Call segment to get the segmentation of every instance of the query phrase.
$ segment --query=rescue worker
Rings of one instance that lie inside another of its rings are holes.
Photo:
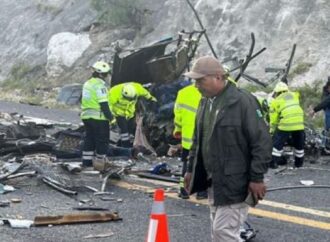
[[[270,104],[270,125],[271,133],[273,133],[273,141],[272,160],[270,164],[270,168],[276,169],[278,165],[284,165],[288,162],[282,157],[283,147],[290,137],[292,138],[292,144],[294,148],[294,152],[295,160],[294,166],[297,168],[303,166],[304,152],[304,112],[300,105],[299,96],[299,92],[291,92],[288,87],[284,82],[279,82],[274,89],[274,99]]]
[[[81,107],[82,111],[80,116],[84,124],[85,130],[84,142],[82,156],[82,160],[83,166],[94,166],[95,169],[103,169],[102,166],[104,167],[106,162],[106,155],[108,150],[109,140],[109,121],[112,120],[112,115],[109,108],[107,93],[107,85],[106,81],[110,73],[110,66],[105,62],[101,61],[97,61],[92,67],[94,71],[91,78],[83,84]],[[96,158],[94,153],[96,150]]]
[[[148,100],[156,102],[158,100],[150,94],[148,90],[138,83],[131,82],[129,83],[125,83],[119,84],[111,88],[109,92],[109,101],[110,109],[116,120],[121,132],[120,137],[122,147],[131,147],[130,138],[130,134],[134,135],[136,126],[134,116],[135,118],[136,104],[139,97],[143,97]]]
[[[179,196],[183,199],[188,199],[189,195],[184,187],[184,176],[186,172],[188,159],[189,151],[192,145],[196,114],[199,103],[201,99],[201,95],[194,83],[185,87],[178,92],[174,108],[174,116],[175,114],[174,122],[175,128],[173,132],[174,137],[181,140],[182,148],[181,158],[182,164],[182,176],[180,177]]]

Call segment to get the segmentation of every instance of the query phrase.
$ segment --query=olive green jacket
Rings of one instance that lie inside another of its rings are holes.
[[[212,165],[212,181],[207,180],[207,175],[204,166],[201,149],[202,127],[203,114],[205,109],[206,99],[202,98],[196,117],[196,125],[193,145],[190,154],[188,172],[192,172],[192,179],[190,185],[190,193],[194,193],[199,191],[203,191],[212,185],[214,192],[214,205],[219,206],[233,204],[243,202],[247,195],[249,182],[259,182],[263,181],[264,175],[267,171],[268,164],[271,160],[272,141],[258,105],[256,98],[246,91],[238,89],[233,84],[227,84],[230,85],[227,89],[223,107],[216,110],[216,118],[210,121],[212,126],[208,143],[210,147],[209,150],[208,158]]]

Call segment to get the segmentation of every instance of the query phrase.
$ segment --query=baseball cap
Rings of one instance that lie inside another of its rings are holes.
[[[193,65],[191,71],[184,73],[184,76],[186,76],[192,79],[197,79],[202,78],[209,75],[214,75],[218,73],[224,73],[224,70],[222,66],[219,61],[215,58],[211,56],[205,56],[198,58],[194,64]]]

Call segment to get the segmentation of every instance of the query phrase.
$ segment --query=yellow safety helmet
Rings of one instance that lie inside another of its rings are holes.
[[[98,61],[94,63],[92,67],[93,68],[95,72],[103,74],[101,73],[108,73],[110,72],[110,68],[109,64],[108,64],[105,62],[102,61]]]
[[[122,89],[122,96],[126,98],[127,99],[135,99],[137,94],[136,91],[135,87],[131,84],[125,84]]]
[[[278,82],[275,87],[274,90],[275,93],[288,91],[289,90],[288,85],[283,82]]]

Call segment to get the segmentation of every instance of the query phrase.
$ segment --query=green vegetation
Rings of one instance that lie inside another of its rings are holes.
[[[12,67],[10,73],[10,78],[6,80],[5,80],[1,83],[1,87],[6,90],[17,89],[24,89],[30,86],[31,83],[26,83],[30,81],[28,81],[26,76],[32,71],[32,69],[28,64],[21,62],[19,62]]]
[[[295,76],[303,74],[309,71],[309,70],[312,66],[313,65],[312,63],[302,62],[300,63],[293,68],[290,72],[289,77],[288,75],[289,80],[294,78]]]
[[[109,24],[115,26],[133,26],[140,29],[143,23],[146,10],[141,8],[141,4],[139,0],[119,0],[121,1],[115,0],[91,0],[91,4],[94,9],[98,12],[98,20],[100,23]]]
[[[313,126],[318,128],[323,127],[324,123],[323,112],[319,112],[314,119],[313,119],[307,115],[310,109],[319,103],[320,103],[321,99],[322,91],[322,86],[325,84],[320,80],[313,82],[313,84],[312,85],[306,84],[303,86],[294,89],[294,91],[298,91],[300,94],[300,98],[302,107],[305,112],[305,121],[308,123],[312,124]]]
[[[37,6],[38,11],[39,11],[43,13],[49,13],[53,15],[56,15],[61,12],[61,9],[51,5],[48,5],[44,3],[38,3]]]

